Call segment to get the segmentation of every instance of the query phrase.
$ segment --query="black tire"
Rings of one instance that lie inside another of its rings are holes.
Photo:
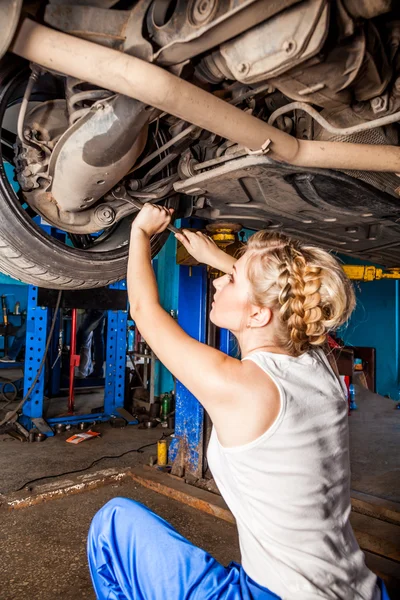
[[[111,250],[94,252],[82,250],[65,245],[49,235],[32,220],[23,208],[6,175],[2,157],[0,153],[0,270],[24,282],[42,287],[54,289],[77,289],[102,287],[126,277],[128,245]],[[3,120],[11,88],[16,85],[17,80],[23,81],[26,76],[21,72],[26,65],[15,57],[8,55],[0,62],[0,125]],[[152,239],[152,255],[155,256],[161,249],[170,234],[165,232]],[[168,206],[176,208],[178,201],[176,197],[168,200]]]

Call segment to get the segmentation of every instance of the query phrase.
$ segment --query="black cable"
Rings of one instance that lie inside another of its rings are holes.
[[[7,413],[4,419],[0,423],[0,427],[5,424],[9,422],[17,413],[25,403],[29,397],[35,387],[40,376],[46,360],[47,355],[52,338],[57,318],[57,314],[61,301],[62,291],[59,291],[52,321],[44,352],[44,354],[38,370],[31,386],[26,394],[23,398],[19,403],[16,408],[11,411],[11,413]]]
[[[56,474],[52,475],[45,476],[33,479],[26,482],[20,487],[15,490],[14,489],[14,493],[20,491],[29,485],[38,481],[46,479],[51,479],[61,477],[67,475],[83,472],[88,470],[103,460],[120,458],[128,454],[133,452],[142,453],[145,448],[153,446],[157,444],[159,440],[158,441],[148,444],[144,445],[136,449],[132,449],[125,452],[119,455],[103,456],[95,460],[88,466],[84,468]],[[170,436],[172,434],[166,435],[163,434],[160,440]]]

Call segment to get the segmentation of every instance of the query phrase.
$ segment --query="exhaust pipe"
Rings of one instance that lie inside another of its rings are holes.
[[[11,51],[19,56],[44,67],[88,82],[138,100],[239,144],[253,151],[262,151],[269,139],[270,156],[276,160],[303,167],[367,171],[400,172],[400,147],[348,143],[300,140],[248,114],[207,92],[155,65],[112,49],[54,30],[25,18],[22,22],[11,46]]]

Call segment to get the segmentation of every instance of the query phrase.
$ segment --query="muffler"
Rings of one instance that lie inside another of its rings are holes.
[[[207,92],[155,65],[123,53],[46,27],[27,18],[22,21],[11,47],[12,52],[45,68],[63,73],[141,101],[227,139],[242,145],[252,151],[263,153],[267,146],[273,159],[298,166],[316,168],[392,172],[400,172],[400,148],[395,146],[300,140],[248,114]]]

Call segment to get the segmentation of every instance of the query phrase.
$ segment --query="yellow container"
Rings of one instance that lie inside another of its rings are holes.
[[[158,441],[157,446],[157,462],[159,466],[166,466],[168,461],[168,450],[167,443],[165,439],[163,439]]]

